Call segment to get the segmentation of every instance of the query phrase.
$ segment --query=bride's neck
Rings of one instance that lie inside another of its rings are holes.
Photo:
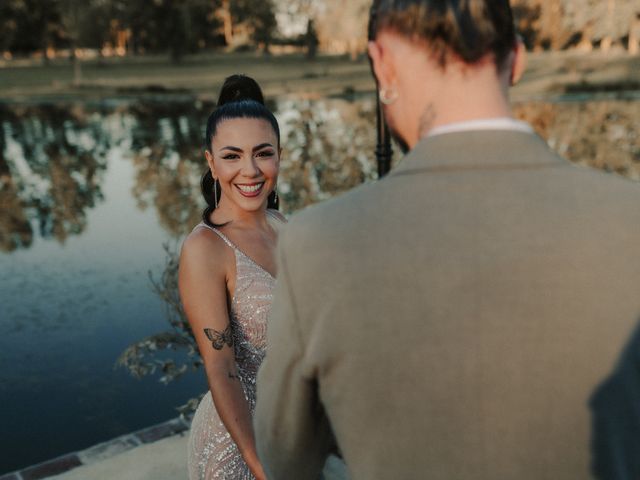
[[[266,208],[264,208],[254,211],[249,211],[238,208],[234,208],[231,206],[221,202],[216,210],[217,214],[213,213],[222,222],[214,222],[217,223],[221,223],[232,222],[236,227],[253,228],[261,229],[268,227]]]

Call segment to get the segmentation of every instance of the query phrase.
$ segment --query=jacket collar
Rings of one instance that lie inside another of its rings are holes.
[[[421,140],[400,162],[388,175],[395,176],[421,172],[436,171],[511,169],[524,169],[566,165],[568,162],[552,152],[544,141],[538,135],[514,130],[479,130],[441,134]]]

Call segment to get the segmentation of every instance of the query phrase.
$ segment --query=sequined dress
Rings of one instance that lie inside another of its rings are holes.
[[[235,357],[239,375],[252,416],[256,400],[256,377],[258,369],[264,357],[266,344],[266,322],[272,299],[272,291],[275,284],[274,277],[240,250],[223,234],[217,229],[202,223],[195,228],[208,228],[217,234],[234,251],[236,260],[236,285],[230,309],[230,319],[234,340]],[[188,445],[188,468],[190,480],[244,480],[253,478],[237,447],[220,418],[213,403],[209,390],[200,403],[193,417]]]

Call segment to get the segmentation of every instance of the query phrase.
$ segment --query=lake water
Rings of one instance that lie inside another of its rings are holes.
[[[160,373],[137,381],[125,369],[114,367],[117,358],[131,343],[169,328],[165,302],[153,291],[150,277],[160,279],[166,264],[166,248],[175,253],[184,235],[198,222],[202,206],[198,184],[205,166],[201,148],[203,129],[212,105],[194,100],[179,102],[131,102],[112,100],[93,103],[0,105],[0,324],[3,334],[0,338],[0,474],[117,436],[177,416],[176,407],[206,390],[202,369],[190,372],[166,386],[159,382]],[[279,189],[284,212],[289,213],[374,179],[374,104],[371,98],[309,100],[286,98],[271,104],[282,125],[284,154]],[[530,121],[555,150],[575,161],[640,180],[640,131],[636,101],[526,103],[516,106],[516,115]]]

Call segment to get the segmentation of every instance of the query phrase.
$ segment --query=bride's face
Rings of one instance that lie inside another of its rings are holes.
[[[250,211],[255,211],[266,207],[269,195],[276,186],[279,169],[280,152],[277,137],[270,123],[263,119],[237,118],[223,121],[218,127],[209,152],[205,153],[214,178],[219,180],[222,194],[219,205]]]

